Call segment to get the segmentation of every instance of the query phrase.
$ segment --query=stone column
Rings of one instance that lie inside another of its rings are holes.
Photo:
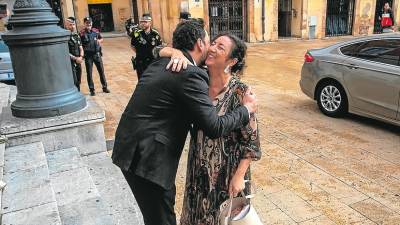
[[[58,19],[51,11],[51,9],[46,0],[16,0],[14,7],[14,13],[8,21],[13,26],[13,30],[2,36],[6,43],[9,47],[15,76],[18,93],[15,100],[11,106],[13,116],[27,118],[49,117],[62,115],[77,111],[86,106],[86,99],[74,86],[71,66],[67,43],[70,36],[70,32],[57,26]]]

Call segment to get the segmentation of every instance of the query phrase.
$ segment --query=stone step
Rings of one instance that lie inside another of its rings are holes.
[[[0,83],[0,115],[2,112],[2,108],[7,106],[9,104],[10,92],[10,86],[6,85],[2,83]]]
[[[7,184],[3,190],[2,203],[2,224],[61,224],[60,218],[53,189],[50,184],[49,172],[43,146],[41,142],[37,142],[8,148],[5,149],[4,158],[4,181]]]
[[[60,216],[63,225],[108,225],[114,224],[103,199],[93,181],[91,176],[81,158],[77,149],[73,147],[73,148],[64,149],[46,153],[49,166],[51,184],[56,194],[56,198]]]
[[[88,169],[96,186],[104,201],[109,213],[113,220],[113,224],[129,224],[142,225],[144,224],[142,215],[128,184],[119,168],[113,164],[111,159],[106,152],[95,154],[93,154],[82,158]]]

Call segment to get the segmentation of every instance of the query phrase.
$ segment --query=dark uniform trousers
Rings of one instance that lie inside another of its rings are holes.
[[[139,80],[144,72],[151,63],[152,61],[152,59],[148,58],[146,59],[136,59],[136,69],[138,80]]]
[[[81,64],[76,63],[74,60],[71,60],[72,69],[73,75],[74,83],[78,90],[80,90],[81,78],[82,73],[82,69]]]
[[[171,190],[167,190],[156,184],[148,180],[136,175],[130,171],[122,171],[133,193],[141,211],[143,216],[145,225],[176,225],[176,216],[174,210],[176,189],[174,184]]]
[[[94,63],[96,67],[99,74],[101,83],[103,88],[107,88],[107,84],[104,72],[104,68],[101,55],[99,54],[101,53],[99,53],[93,54],[85,54],[85,63],[87,74],[87,80],[89,88],[91,91],[94,90],[94,86],[92,74],[93,70],[93,63]]]

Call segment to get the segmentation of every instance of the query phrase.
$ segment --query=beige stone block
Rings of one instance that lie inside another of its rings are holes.
[[[298,175],[292,175],[289,177],[285,177],[277,178],[283,185],[291,189],[296,195],[305,200],[316,209],[320,210],[324,215],[337,224],[350,224],[362,222],[366,220],[366,217],[362,215],[358,212],[345,204],[330,194],[323,190],[317,185],[309,182],[305,179]]]
[[[313,208],[313,207],[304,200],[297,196],[296,194],[289,190],[283,190],[285,191],[278,192],[270,195],[269,197],[274,204],[276,205],[284,212],[296,222],[300,222],[305,221],[318,216],[322,215],[322,213]]]
[[[321,224],[326,225],[333,225],[337,224],[332,221],[327,217],[323,215],[300,223],[298,224],[300,225],[323,225]]]
[[[385,224],[383,223],[389,224],[390,222],[394,222],[395,218],[399,219],[400,215],[391,210],[385,206],[376,201],[372,199],[368,199],[363,201],[355,203],[351,205],[350,206],[374,222],[378,224]],[[399,222],[400,220],[396,221]]]
[[[296,222],[279,209],[275,209],[264,215],[266,216],[261,218],[261,219],[264,224],[269,225],[295,225],[296,223]]]

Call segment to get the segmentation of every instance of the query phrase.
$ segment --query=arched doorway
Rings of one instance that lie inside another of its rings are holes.
[[[246,30],[247,16],[246,9],[247,11],[246,2],[248,1],[240,0],[209,0],[209,10],[210,32],[210,36],[213,37],[222,32],[228,32],[234,34],[243,40],[246,40]]]
[[[377,0],[376,3],[375,15],[374,26],[374,32],[375,34],[380,33],[382,33],[382,29],[381,25],[380,16],[382,15],[383,11],[384,4],[387,2],[392,8],[394,1],[392,0]]]

